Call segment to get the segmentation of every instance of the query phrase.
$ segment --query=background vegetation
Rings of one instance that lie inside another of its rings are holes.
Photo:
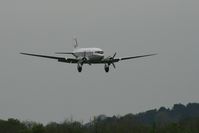
[[[67,120],[61,123],[52,122],[46,125],[39,123],[27,121],[22,122],[16,119],[0,120],[0,133],[199,133],[199,103],[190,103],[185,106],[181,104],[175,104],[172,109],[168,109],[164,107],[162,107],[159,109],[150,110],[142,113],[136,114],[128,114],[124,116],[116,116],[108,117],[104,115],[96,116],[93,120],[86,124],[79,122],[71,120]]]

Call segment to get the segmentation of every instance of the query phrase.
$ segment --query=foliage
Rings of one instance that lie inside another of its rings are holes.
[[[28,121],[22,122],[16,119],[0,120],[0,133],[133,133],[190,133],[199,133],[199,104],[195,103],[191,103],[186,106],[179,104],[175,104],[172,109],[168,109],[162,106],[159,110],[156,109],[147,111],[136,115],[130,114],[123,116],[118,116],[108,117],[104,115],[99,116],[94,118],[91,122],[85,124],[75,121],[71,120],[69,121],[67,120],[61,123],[52,122],[44,126],[43,124]]]

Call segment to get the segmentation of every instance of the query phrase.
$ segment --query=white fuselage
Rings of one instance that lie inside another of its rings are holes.
[[[98,48],[76,48],[78,49],[74,49],[73,54],[77,59],[80,59],[85,58],[90,61],[97,60],[102,60],[104,57],[104,51],[102,49]]]

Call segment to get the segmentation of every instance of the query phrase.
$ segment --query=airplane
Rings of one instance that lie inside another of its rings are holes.
[[[24,53],[20,53],[20,54],[32,56],[47,58],[52,59],[58,60],[58,62],[69,63],[77,64],[77,68],[78,72],[82,72],[82,68],[84,64],[90,64],[88,65],[97,64],[104,64],[104,69],[106,73],[108,73],[111,65],[114,67],[112,68],[116,68],[115,63],[120,61],[139,58],[156,55],[158,54],[151,54],[136,56],[127,57],[119,58],[115,58],[117,53],[113,53],[115,54],[112,56],[105,57],[104,55],[104,51],[102,49],[98,48],[79,48],[78,46],[78,42],[76,38],[74,40],[75,44],[74,45],[74,50],[71,52],[58,52],[54,54],[59,54],[72,55],[76,58],[69,58],[54,56],[43,55],[37,54]]]

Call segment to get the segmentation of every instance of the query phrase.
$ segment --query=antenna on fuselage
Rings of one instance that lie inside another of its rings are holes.
[[[76,37],[72,40],[74,40],[74,48],[76,49],[78,46],[78,42]]]

